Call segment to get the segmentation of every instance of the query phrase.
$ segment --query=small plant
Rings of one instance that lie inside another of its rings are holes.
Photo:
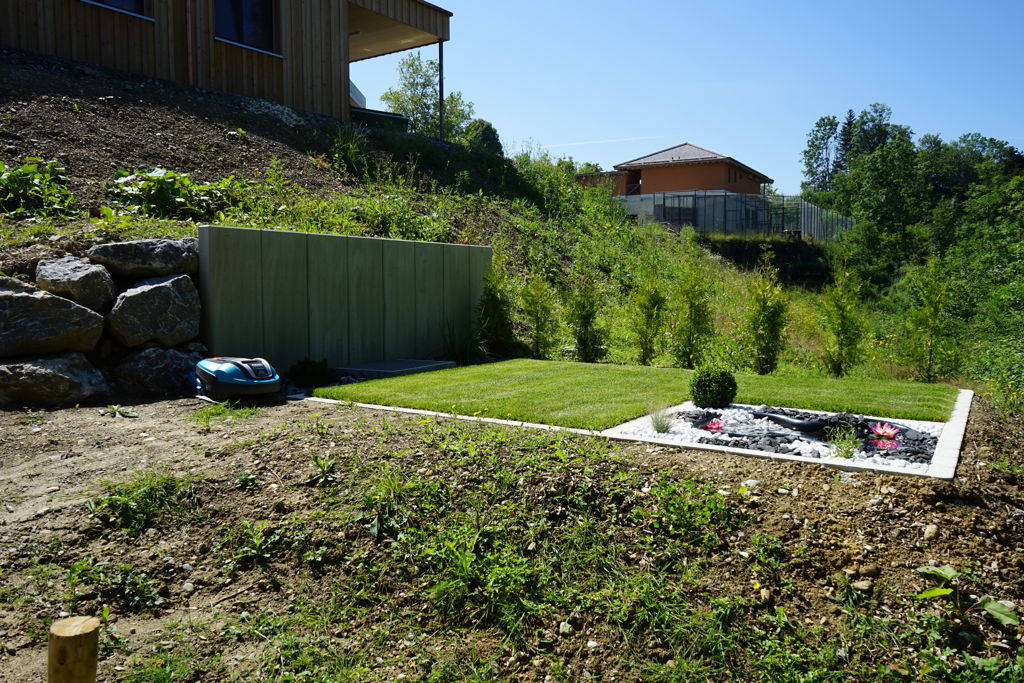
[[[327,454],[313,455],[312,461],[315,471],[308,481],[310,485],[325,487],[339,482],[338,462],[332,458]]]
[[[533,276],[521,290],[522,308],[529,332],[531,352],[534,358],[542,359],[548,358],[556,340],[555,335],[557,323],[555,316],[555,298],[551,288],[542,276]]]
[[[252,418],[260,414],[260,408],[253,406],[239,407],[237,403],[228,401],[223,403],[209,404],[191,413],[187,418],[197,424],[204,432],[209,431],[213,422],[217,421]]]
[[[750,304],[745,319],[745,334],[753,356],[752,367],[757,374],[769,374],[775,370],[779,356],[784,346],[783,333],[786,321],[787,305],[785,294],[778,277],[777,269],[771,264],[771,251],[765,251],[749,284],[748,289]]]
[[[331,153],[331,162],[335,169],[344,176],[355,178],[365,177],[369,169],[371,157],[369,150],[368,137],[365,129],[356,125],[345,125],[338,130]]]
[[[164,602],[157,592],[157,581],[130,564],[124,563],[112,566],[106,561],[98,561],[90,554],[68,567],[68,580],[77,599],[79,585],[89,584],[97,591],[99,601],[116,604],[123,609],[133,611],[157,607]]]
[[[270,563],[283,540],[282,531],[271,526],[268,521],[262,520],[255,523],[245,520],[241,522],[240,539],[232,557],[233,561],[241,567],[256,566],[264,566]]]
[[[672,416],[665,407],[656,407],[651,409],[650,416],[651,425],[655,432],[660,434],[668,432],[671,426]]]
[[[852,458],[862,444],[861,439],[857,437],[855,430],[849,427],[833,429],[828,436],[828,440],[832,448],[832,453],[833,457],[848,459]]]
[[[236,488],[243,490],[251,490],[257,488],[262,483],[254,473],[246,471],[237,476],[235,484]]]
[[[706,408],[725,408],[734,400],[737,390],[737,383],[732,373],[726,369],[714,366],[705,366],[695,370],[690,382],[690,391],[691,399],[697,407]]]
[[[137,414],[133,409],[119,405],[112,404],[100,410],[100,415],[107,415],[113,418],[138,418]]]
[[[128,481],[117,483],[107,481],[103,483],[105,494],[88,501],[89,510],[104,524],[134,532],[138,532],[156,523],[161,517],[168,516],[179,517],[198,508],[198,501],[194,489],[194,480],[180,478],[168,472],[154,471],[139,471]]]
[[[979,608],[1003,625],[1019,625],[1020,620],[1013,608],[1005,603],[988,597],[979,598],[973,605],[965,603],[957,581],[962,574],[951,565],[934,566],[926,565],[917,568],[916,571],[934,580],[938,584],[915,595],[915,599],[926,600],[949,596],[954,609],[961,613],[966,613]]]
[[[37,215],[41,216],[66,215],[74,210],[75,198],[67,188],[66,169],[56,161],[45,161],[39,158],[29,157],[24,159],[22,165],[10,167],[0,162],[0,215],[17,216]]]
[[[651,274],[639,283],[631,298],[630,313],[630,329],[638,351],[637,360],[642,365],[649,365],[657,353],[663,327],[667,301],[657,278]]]
[[[860,288],[849,271],[844,268],[838,272],[835,282],[824,291],[821,308],[823,327],[826,333],[826,340],[822,358],[826,371],[834,377],[842,377],[861,360],[863,353],[863,342],[865,334],[865,322],[860,310]]]

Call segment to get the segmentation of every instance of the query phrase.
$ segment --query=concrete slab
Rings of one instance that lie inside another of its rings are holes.
[[[344,375],[360,378],[371,378],[375,379],[400,376],[456,367],[456,363],[452,361],[436,360],[401,359],[367,362],[353,365],[349,367],[333,368]]]

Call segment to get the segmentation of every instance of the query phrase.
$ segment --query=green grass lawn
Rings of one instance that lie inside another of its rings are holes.
[[[318,389],[313,394],[319,397],[603,430],[649,412],[652,407],[679,404],[688,398],[690,370],[520,359]],[[876,380],[784,377],[738,374],[737,403],[762,404],[819,410],[842,411],[895,418],[943,421],[948,418],[958,391],[952,386]]]

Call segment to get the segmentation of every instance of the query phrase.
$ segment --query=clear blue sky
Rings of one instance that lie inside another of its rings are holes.
[[[910,126],[916,134],[937,133],[949,140],[971,131],[1004,140],[1024,151],[1024,1],[1008,0],[969,2],[898,0],[854,2],[663,0],[628,2],[605,0],[434,0],[453,13],[450,41],[445,44],[445,90],[456,90],[475,105],[476,115],[495,124],[508,153],[527,147],[610,167],[614,164],[687,141],[733,157],[775,179],[777,189],[796,194],[802,178],[800,156],[809,130],[819,116],[860,110],[877,101],[891,106],[894,122]],[[367,97],[369,108],[382,108],[378,96],[396,83],[399,54],[356,63],[351,77]],[[437,58],[436,46],[422,49],[425,58]]]

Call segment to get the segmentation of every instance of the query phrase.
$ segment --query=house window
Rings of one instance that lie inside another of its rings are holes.
[[[89,4],[101,6],[148,18],[153,16],[150,0],[83,0]]]
[[[215,0],[215,33],[217,38],[240,45],[272,53],[277,51],[276,31],[277,27],[277,0]]]

